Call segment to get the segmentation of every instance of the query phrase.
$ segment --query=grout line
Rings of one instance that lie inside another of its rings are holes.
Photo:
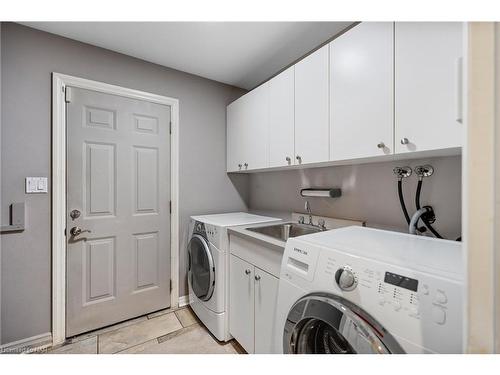
[[[110,353],[113,354],[118,354],[130,349],[133,348],[137,347],[156,340],[158,344],[158,338],[154,338],[141,343],[136,344],[126,348],[120,350],[116,352]]]

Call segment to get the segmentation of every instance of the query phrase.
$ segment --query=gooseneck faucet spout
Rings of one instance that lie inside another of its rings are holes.
[[[309,200],[308,202],[306,199],[305,204],[305,209],[309,216],[309,225],[313,225],[311,209],[310,208]]]

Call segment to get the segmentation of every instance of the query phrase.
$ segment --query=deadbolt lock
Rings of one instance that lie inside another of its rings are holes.
[[[75,209],[70,212],[70,217],[74,220],[80,217],[81,213],[80,211]]]

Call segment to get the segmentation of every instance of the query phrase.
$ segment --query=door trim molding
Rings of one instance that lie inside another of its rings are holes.
[[[66,202],[66,122],[65,87],[70,86],[166,105],[171,106],[171,199],[172,203],[171,224],[171,272],[172,286],[170,303],[172,308],[177,307],[179,302],[178,288],[179,284],[179,103],[178,99],[104,83],[53,72],[52,77],[52,206],[52,337],[53,346],[65,342],[66,310],[66,240],[65,236]]]

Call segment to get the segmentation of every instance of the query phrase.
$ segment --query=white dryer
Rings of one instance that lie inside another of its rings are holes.
[[[275,221],[279,221],[281,219],[250,214],[243,212],[197,216],[192,216],[190,221],[189,238],[187,249],[187,254],[189,297],[189,304],[197,316],[219,341],[226,341],[230,339],[227,308],[228,304],[228,275],[229,263],[228,248],[229,240],[227,232],[227,227]]]
[[[287,242],[282,263],[274,337],[274,348],[276,353],[463,353],[463,267],[461,243],[457,242],[361,227],[348,227],[291,239]]]

